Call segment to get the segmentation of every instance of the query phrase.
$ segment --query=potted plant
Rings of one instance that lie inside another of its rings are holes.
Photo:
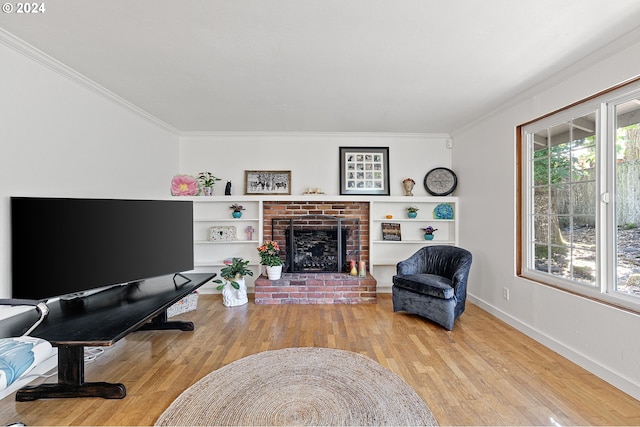
[[[409,206],[411,207],[407,207],[407,216],[410,218],[415,218],[417,217],[417,213],[419,210],[420,209],[414,206]]]
[[[262,265],[266,266],[267,273],[269,280],[278,280],[281,276],[283,262],[279,255],[280,248],[276,241],[264,241],[262,245],[257,248],[260,256]]]
[[[434,232],[438,230],[438,229],[433,228],[432,226],[427,226],[429,227],[422,228],[420,229],[424,231],[424,236],[425,240],[433,240],[434,236],[433,235]]]
[[[213,187],[216,181],[220,181],[221,179],[216,177],[210,172],[204,171],[206,172],[200,172],[197,177],[197,180],[202,189],[203,195],[207,196],[211,196],[213,193]]]
[[[247,268],[249,262],[235,257],[224,261],[225,267],[222,268],[220,272],[221,279],[217,279],[212,282],[218,283],[217,290],[222,290],[223,300],[224,306],[236,306],[246,304],[248,301],[246,283],[244,277],[245,275],[253,276],[253,271]]]
[[[230,210],[231,208],[233,210],[232,215],[235,218],[240,218],[242,215],[242,211],[245,210],[242,205],[236,204],[234,204],[230,206]]]

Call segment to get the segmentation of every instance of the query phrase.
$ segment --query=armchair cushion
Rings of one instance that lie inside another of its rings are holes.
[[[452,281],[447,278],[433,274],[411,274],[407,275],[401,275],[395,276],[394,285],[404,288],[423,294],[443,299],[451,299],[454,295],[454,290],[452,285]]]

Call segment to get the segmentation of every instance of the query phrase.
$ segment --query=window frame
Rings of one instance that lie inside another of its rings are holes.
[[[616,291],[617,265],[615,183],[616,163],[616,106],[633,99],[640,99],[640,76],[532,120],[516,127],[516,275],[521,278],[533,281],[636,313],[640,313],[640,297],[636,297]],[[595,146],[596,157],[595,176],[595,213],[596,235],[595,286],[538,271],[531,265],[534,258],[533,249],[533,206],[531,194],[533,187],[533,152],[530,148],[529,140],[536,132],[563,124],[592,112],[596,113]]]

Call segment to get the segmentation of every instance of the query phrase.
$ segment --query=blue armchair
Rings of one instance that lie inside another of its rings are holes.
[[[456,319],[460,316],[465,309],[468,276],[472,261],[472,256],[469,251],[455,246],[434,245],[423,247],[409,258],[397,264],[397,274],[393,276],[393,283],[392,292],[394,312],[404,311],[424,317],[442,326],[448,330],[452,330]]]

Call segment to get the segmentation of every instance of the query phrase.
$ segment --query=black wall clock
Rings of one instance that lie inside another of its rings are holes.
[[[452,170],[443,167],[439,167],[431,170],[427,173],[424,179],[424,187],[428,193],[434,196],[445,196],[451,194],[456,189],[457,183],[457,176]]]

